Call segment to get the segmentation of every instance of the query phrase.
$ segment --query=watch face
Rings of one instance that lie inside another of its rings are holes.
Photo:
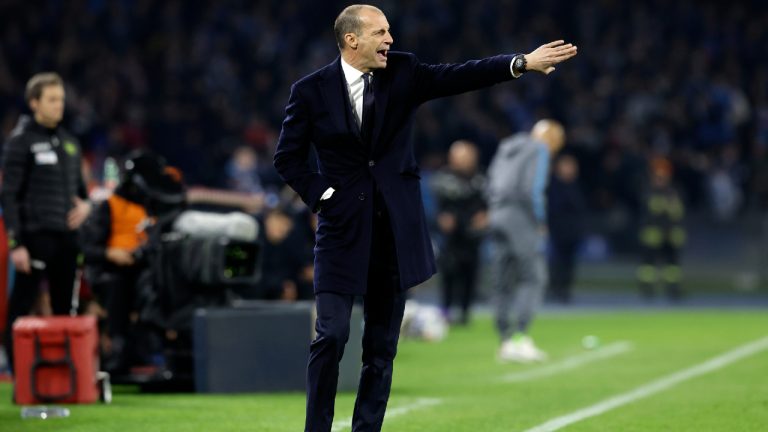
[[[515,68],[517,69],[521,69],[523,66],[523,59],[519,58],[515,59]]]

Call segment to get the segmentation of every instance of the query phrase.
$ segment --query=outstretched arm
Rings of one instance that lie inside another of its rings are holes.
[[[501,55],[479,60],[474,60],[459,64],[444,64],[432,65],[420,63],[416,63],[416,84],[417,104],[436,98],[454,95],[491,86],[498,83],[513,79],[520,76],[512,70],[514,55]],[[559,40],[541,46],[532,52],[524,55],[527,64],[524,71],[536,71],[547,74],[555,70],[554,66],[576,55],[577,47]]]
[[[495,84],[513,79],[510,69],[510,64],[514,55],[500,55],[479,60],[473,60],[458,64],[438,64],[434,65],[421,63],[416,63],[414,94],[416,102],[420,104],[429,100],[463,93],[491,86]]]

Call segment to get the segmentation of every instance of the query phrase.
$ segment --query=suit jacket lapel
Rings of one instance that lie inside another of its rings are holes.
[[[378,144],[385,118],[385,114],[389,93],[389,75],[383,70],[374,73],[374,77],[373,81],[375,98],[375,113],[374,128],[371,140],[371,149],[373,152]]]
[[[349,95],[346,84],[340,61],[340,56],[336,60],[332,65],[330,72],[325,74],[324,78],[320,84],[324,100],[334,122],[339,129],[344,130],[350,130],[360,141],[360,129],[355,119],[349,99]]]

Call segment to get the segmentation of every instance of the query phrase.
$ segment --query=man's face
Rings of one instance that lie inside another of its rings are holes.
[[[449,151],[449,165],[454,171],[464,175],[471,175],[475,173],[477,168],[477,152],[474,146],[466,144],[453,144]]]
[[[64,110],[65,92],[63,87],[59,85],[51,85],[43,87],[40,99],[31,99],[30,106],[35,115],[37,121],[45,126],[53,127],[60,123],[63,117]]]
[[[556,175],[563,181],[567,183],[573,182],[578,176],[578,165],[576,161],[573,157],[569,156],[563,156],[557,161],[556,168]]]
[[[389,31],[390,27],[386,17],[380,12],[373,9],[364,9],[359,12],[359,17],[362,23],[361,34],[356,38],[357,46],[356,50],[358,61],[357,69],[367,72],[377,69],[385,68],[387,64],[387,54],[393,42],[393,39]]]
[[[267,215],[265,222],[265,231],[267,238],[271,243],[276,244],[281,243],[288,235],[293,227],[293,223],[289,217],[281,213],[271,213]]]

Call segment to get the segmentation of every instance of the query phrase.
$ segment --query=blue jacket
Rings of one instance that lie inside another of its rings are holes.
[[[390,215],[399,268],[401,289],[405,290],[426,280],[435,273],[435,262],[422,205],[418,166],[414,156],[412,137],[413,114],[420,105],[428,100],[474,90],[512,79],[510,69],[511,55],[503,55],[459,64],[431,65],[421,63],[410,53],[389,52],[387,68],[374,71],[375,117],[371,145],[363,144],[353,115],[339,58],[325,67],[296,82],[292,88],[273,163],[284,181],[294,189],[311,209],[316,210],[321,196],[329,186],[337,190],[320,211],[316,236],[314,285],[315,293],[327,291],[351,294],[365,294],[371,244],[374,183],[378,186]],[[316,151],[319,171],[313,170],[307,160],[312,144]]]

